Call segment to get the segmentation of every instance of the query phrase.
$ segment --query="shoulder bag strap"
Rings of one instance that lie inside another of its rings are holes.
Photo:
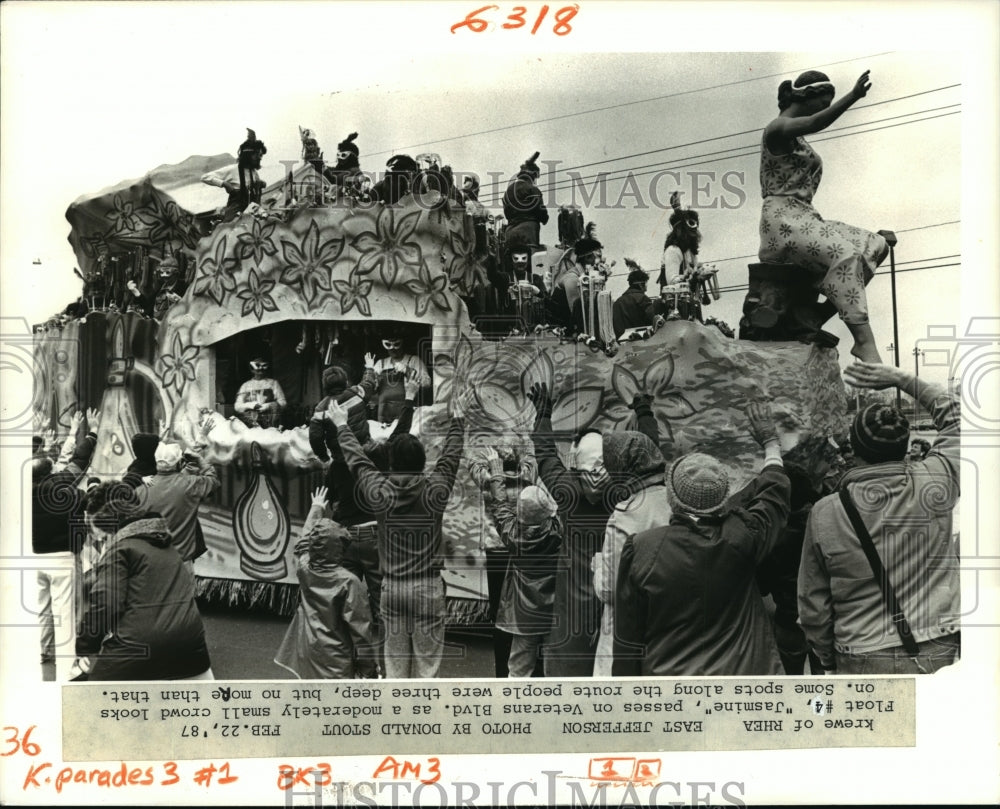
[[[845,485],[840,489],[839,496],[846,513],[859,539],[876,581],[879,585],[885,606],[889,609],[894,625],[908,654],[915,659],[919,653],[918,647],[913,637],[910,627],[869,533]]]

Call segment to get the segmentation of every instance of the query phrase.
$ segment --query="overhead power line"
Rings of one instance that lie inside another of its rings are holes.
[[[802,68],[778,73],[759,75],[744,79],[680,91],[644,99],[638,99],[625,102],[506,125],[419,143],[400,146],[395,149],[369,153],[364,156],[376,156],[445,143],[530,126],[624,108],[635,105],[648,103],[735,86],[771,78],[786,78],[792,74],[819,67],[828,67],[858,61],[882,57],[894,53],[890,51]]]

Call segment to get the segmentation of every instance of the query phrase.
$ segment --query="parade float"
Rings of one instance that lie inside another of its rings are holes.
[[[358,378],[364,352],[382,353],[379,337],[388,329],[400,331],[431,373],[432,385],[413,422],[433,465],[449,419],[449,403],[456,390],[470,385],[477,395],[468,419],[464,459],[444,520],[450,621],[474,624],[486,614],[483,544],[491,527],[466,466],[477,450],[511,434],[529,446],[534,410],[524,394],[534,382],[546,382],[555,395],[553,426],[564,450],[575,432],[588,427],[611,431],[629,426],[634,394],[651,393],[666,457],[696,449],[726,460],[738,487],[760,466],[759,448],[747,435],[744,407],[751,401],[771,401],[785,450],[809,436],[841,433],[846,403],[836,350],[811,342],[755,342],[733,339],[696,320],[674,319],[647,337],[612,347],[573,339],[546,329],[488,337],[471,323],[465,300],[488,280],[472,222],[463,207],[442,199],[405,197],[393,207],[333,193],[331,200],[289,192],[302,173],[266,190],[261,202],[227,222],[217,222],[218,191],[199,182],[202,174],[234,160],[224,155],[194,158],[75,201],[69,208],[70,238],[86,281],[102,271],[119,288],[128,277],[142,290],[161,263],[178,262],[181,294],[158,320],[115,302],[120,289],[88,303],[85,316],[66,316],[36,329],[36,408],[48,413],[64,433],[76,408],[100,407],[102,418],[92,473],[107,479],[119,477],[133,459],[131,437],[138,431],[168,433],[185,447],[197,447],[216,467],[223,486],[198,513],[209,551],[194,562],[203,598],[290,614],[297,595],[291,551],[309,504],[309,493],[324,480],[324,468],[309,446],[307,422],[320,393],[322,368],[337,362]],[[248,426],[233,414],[234,395],[254,356],[267,356],[288,400],[280,426]]]

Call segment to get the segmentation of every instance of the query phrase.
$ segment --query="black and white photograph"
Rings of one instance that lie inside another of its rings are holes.
[[[8,803],[327,805],[612,805],[890,802],[991,803],[1000,798],[995,772],[998,592],[995,502],[1000,334],[997,273],[997,9],[988,3],[954,3],[951,15],[919,4],[567,3],[5,3],[2,8],[1,392],[3,802]],[[865,791],[827,775],[856,768]]]

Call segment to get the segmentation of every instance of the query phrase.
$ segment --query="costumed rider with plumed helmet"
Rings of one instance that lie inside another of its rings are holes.
[[[332,184],[351,194],[358,194],[362,186],[362,173],[359,161],[359,150],[355,142],[358,136],[358,132],[353,132],[337,145],[337,163],[332,167],[326,167],[323,172],[324,178]]]
[[[383,178],[372,188],[372,194],[375,199],[387,205],[394,205],[404,196],[412,191],[418,170],[417,164],[410,155],[401,154],[390,157],[386,164],[387,170]]]
[[[669,221],[671,228],[665,240],[660,274],[657,282],[661,292],[662,314],[701,320],[701,304],[707,304],[711,301],[705,291],[706,284],[711,286],[714,298],[718,299],[717,286],[715,280],[716,268],[710,265],[703,265],[698,262],[698,253],[701,240],[700,219],[698,212],[694,209],[681,207],[679,192],[672,192],[670,201],[673,211]]]
[[[522,163],[518,172],[510,182],[503,196],[503,210],[508,223],[506,238],[508,248],[523,246],[535,247],[541,244],[540,237],[540,226],[549,222],[549,214],[543,200],[542,192],[536,187],[540,171],[536,161],[540,153],[536,151],[528,160]]]

